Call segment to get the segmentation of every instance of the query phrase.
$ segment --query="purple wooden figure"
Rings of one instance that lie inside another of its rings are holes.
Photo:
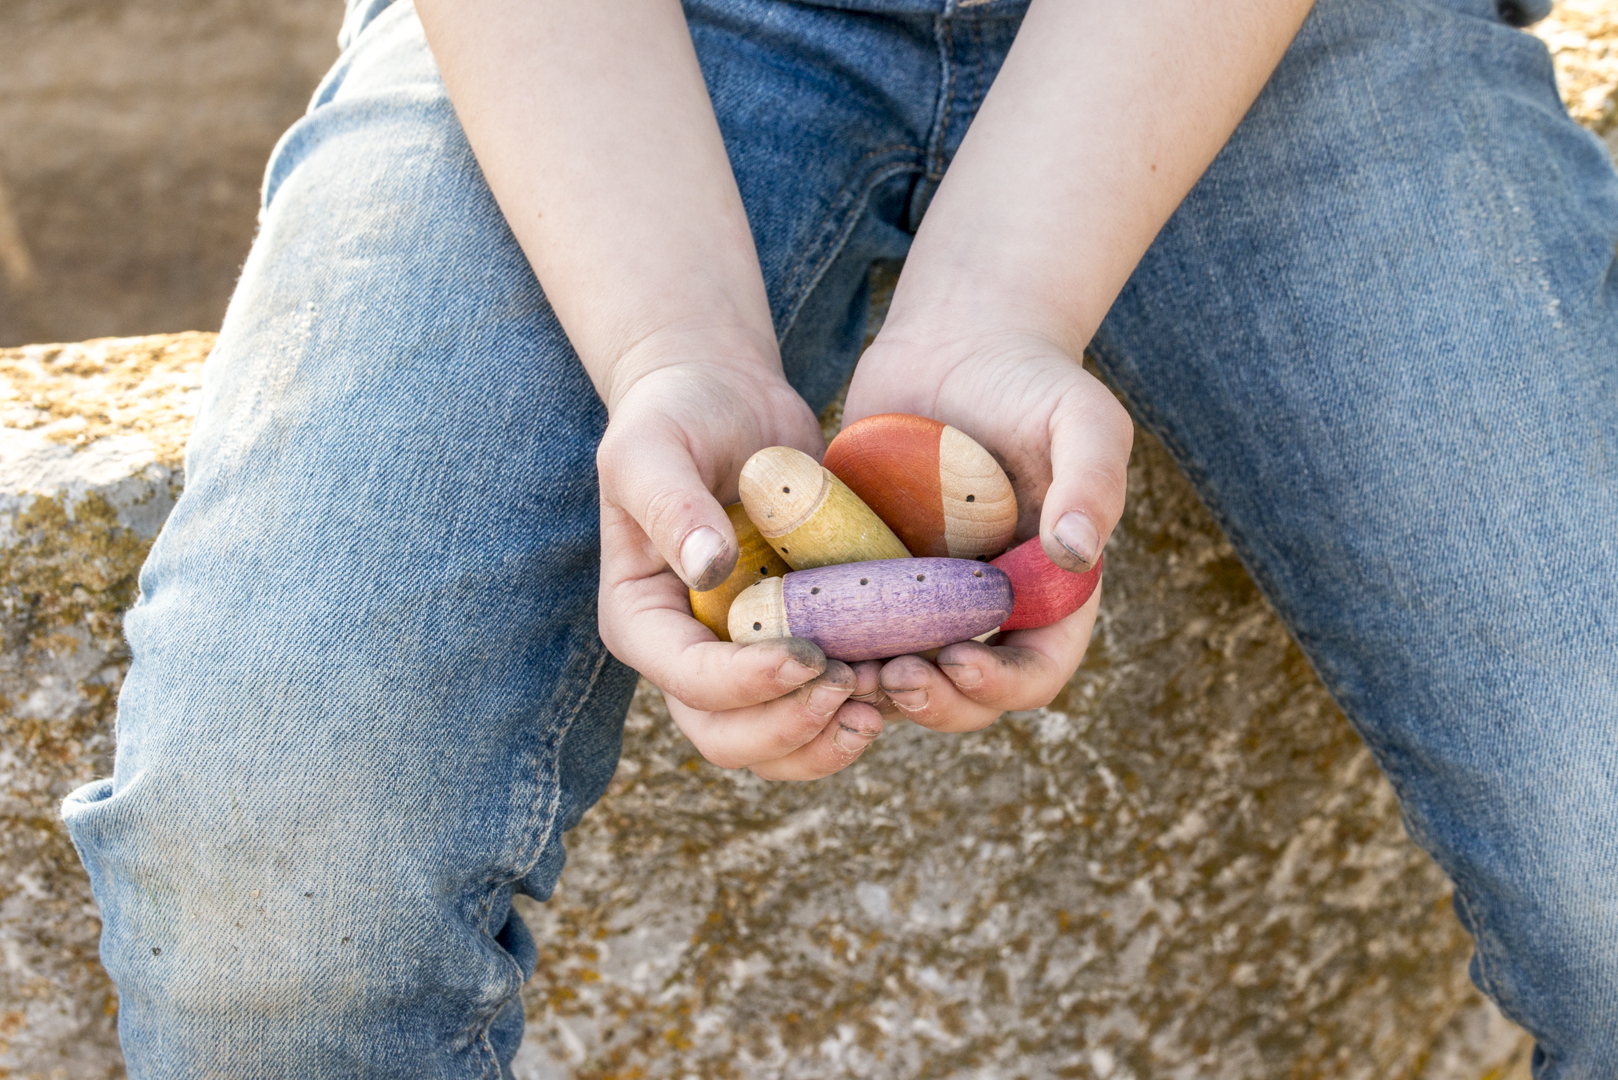
[[[996,567],[970,560],[946,558],[921,558],[840,564],[799,571],[758,582],[740,594],[731,606],[728,623],[732,640],[741,644],[790,636],[812,640],[831,658],[848,661],[884,658],[922,652],[976,637],[999,627],[1008,618],[1014,604],[1010,578]]]

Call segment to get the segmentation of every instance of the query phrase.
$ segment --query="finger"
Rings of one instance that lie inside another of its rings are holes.
[[[881,733],[883,726],[882,716],[873,706],[849,700],[838,709],[831,722],[812,740],[783,758],[750,766],[751,771],[765,780],[812,780],[828,776],[852,764]]]
[[[1133,427],[1128,414],[1115,398],[1087,374],[1088,383],[1066,396],[1049,420],[1052,479],[1044,498],[1040,526],[1041,545],[1052,561],[1067,570],[1081,573],[1092,568],[1123,511]]]
[[[1004,634],[993,648],[977,642],[961,642],[941,649],[935,666],[915,657],[898,658],[883,669],[881,679],[885,694],[909,720],[939,732],[977,731],[993,722],[1003,711],[1041,708],[1061,693],[1088,646],[1100,598],[1094,594],[1084,607],[1053,626]]]
[[[602,504],[601,580],[598,598],[598,623],[602,639],[614,656],[646,676],[656,686],[695,710],[722,711],[758,704],[789,693],[825,671],[826,659],[818,647],[804,639],[784,638],[745,646],[719,642],[711,631],[691,617],[686,586],[648,548],[649,540],[625,510]]]
[[[877,660],[855,662],[852,666],[855,673],[856,684],[850,700],[856,701],[871,705],[884,714],[897,715],[896,710],[880,688],[880,671],[884,665],[883,661]]]
[[[740,768],[781,759],[819,736],[846,701],[855,684],[852,669],[838,661],[827,661],[825,673],[790,694],[762,704],[720,712],[693,709],[672,698],[667,698],[670,714],[681,730],[706,759],[723,768]]]
[[[935,665],[917,656],[903,656],[890,661],[882,668],[881,681],[883,691],[901,715],[921,726],[940,732],[961,732],[978,730],[990,724],[999,716],[1001,709],[971,701],[958,691]]]
[[[1053,625],[1003,634],[992,648],[972,641],[949,646],[940,652],[936,665],[957,695],[977,705],[1003,711],[1035,709],[1049,704],[1061,693],[1088,648],[1100,602],[1099,588],[1081,608]],[[958,707],[952,694],[939,690],[937,708],[948,709]]]
[[[738,546],[734,531],[723,509],[704,480],[682,436],[664,429],[659,418],[647,417],[637,424],[610,425],[597,452],[597,465],[603,502],[621,508],[637,523],[663,561],[677,573],[686,586],[701,592],[721,585],[734,568]]]
[[[805,639],[787,638],[741,646],[712,640],[698,643],[669,656],[660,656],[642,666],[632,665],[665,693],[694,710],[719,713],[761,705],[797,691],[827,671],[828,662],[818,647]],[[650,634],[657,634],[657,620],[648,620],[643,624]]]

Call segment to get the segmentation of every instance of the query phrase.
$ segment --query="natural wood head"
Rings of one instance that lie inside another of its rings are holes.
[[[734,643],[745,644],[791,636],[787,621],[783,599],[783,578],[771,577],[759,581],[742,592],[731,604],[728,619],[730,638]]]
[[[1004,471],[990,453],[973,439],[951,426],[946,425],[940,435],[939,466],[941,500],[948,554],[953,557],[972,559],[995,556],[1008,548],[1014,539],[1018,513],[1014,490]]]
[[[808,455],[791,447],[777,446],[758,451],[744,465],[739,478],[740,495],[747,514],[765,537],[779,537],[803,524],[826,499],[830,486],[830,479],[821,465]]]

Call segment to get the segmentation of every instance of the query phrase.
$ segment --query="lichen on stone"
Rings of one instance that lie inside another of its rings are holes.
[[[1618,155],[1618,32],[1618,4],[1610,0],[1559,0],[1551,15],[1531,29],[1552,51],[1559,89],[1573,119],[1608,139],[1608,146]]]
[[[83,446],[108,436],[144,435],[151,442],[157,464],[178,468],[195,409],[203,364],[217,336],[195,332],[138,338],[102,339],[82,343],[29,346],[0,350],[0,428],[33,432],[55,443]]]

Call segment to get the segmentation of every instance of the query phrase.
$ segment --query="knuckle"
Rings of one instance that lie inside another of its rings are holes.
[[[649,493],[643,504],[644,519],[641,523],[650,536],[666,538],[672,545],[683,538],[675,534],[681,532],[686,522],[690,521],[699,508],[698,498],[691,492],[662,490]]]
[[[937,731],[947,729],[950,725],[950,718],[946,715],[930,708],[925,707],[913,712],[905,712],[904,715],[913,723],[927,729]]]
[[[618,628],[611,620],[603,619],[598,623],[598,634],[607,650],[617,659],[622,662],[628,663],[624,649],[625,641]]]
[[[701,678],[684,671],[671,671],[664,674],[659,687],[665,695],[673,697],[686,707],[698,711],[711,711],[712,700],[709,689]]]
[[[781,725],[777,733],[778,740],[784,748],[793,749],[803,746],[820,734],[833,719],[811,713],[801,704]]]
[[[704,759],[718,768],[732,770],[749,767],[753,762],[735,747],[724,742],[698,736],[692,738],[693,744]]]
[[[1134,432],[1133,420],[1128,411],[1118,399],[1108,393],[1101,400],[1098,419],[1104,426],[1110,436],[1120,441],[1131,440]]]
[[[632,458],[632,446],[623,433],[622,426],[609,425],[597,449],[596,460],[598,474],[602,487],[609,487],[620,471]]]

